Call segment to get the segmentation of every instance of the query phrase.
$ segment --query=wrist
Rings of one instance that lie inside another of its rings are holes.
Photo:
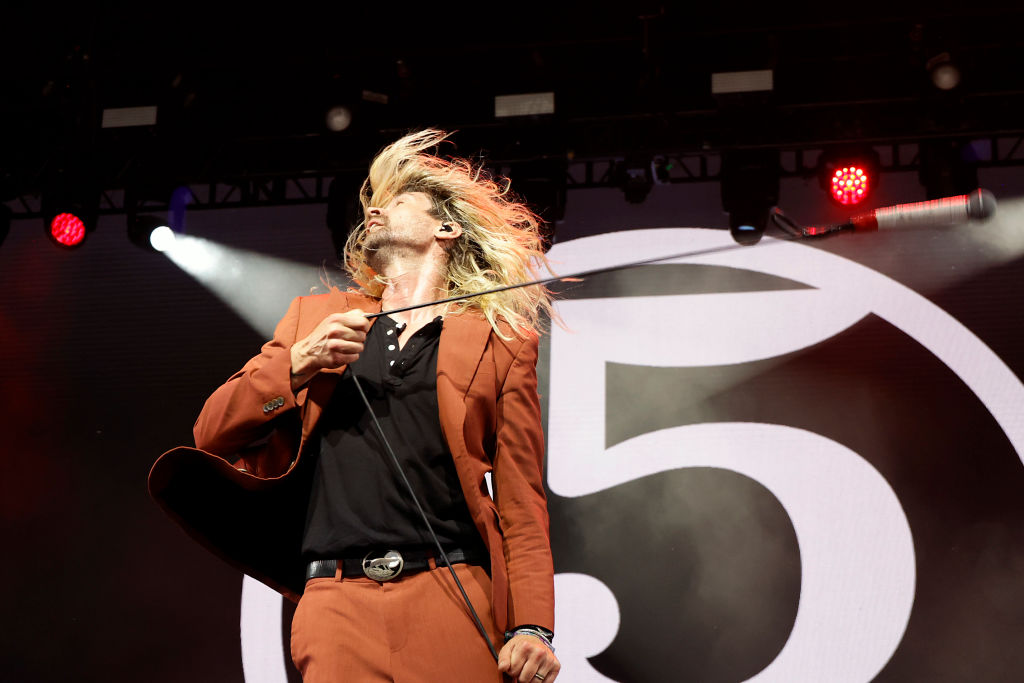
[[[314,369],[310,368],[308,359],[301,352],[296,344],[291,347],[290,352],[290,377],[293,388],[297,388],[306,382],[314,374]]]
[[[505,633],[505,638],[506,642],[517,636],[522,635],[532,636],[540,639],[552,652],[556,652],[552,642],[554,634],[550,631],[537,626],[521,626]]]

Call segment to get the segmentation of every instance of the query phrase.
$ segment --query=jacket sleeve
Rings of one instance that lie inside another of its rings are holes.
[[[301,297],[293,300],[287,312],[276,328],[273,338],[262,347],[261,353],[247,362],[243,368],[232,376],[207,399],[194,427],[194,438],[198,448],[225,457],[236,455],[252,444],[270,435],[279,419],[290,414],[294,415],[305,394],[305,388],[297,394],[292,392],[290,348],[296,340]]]
[[[538,339],[532,335],[521,346],[514,358],[499,395],[497,409],[497,439],[494,463],[494,493],[502,528],[504,552],[509,581],[510,624],[532,624],[554,630],[554,601],[553,568],[550,544],[548,511],[543,483],[544,440],[537,386],[536,364],[538,353]]]

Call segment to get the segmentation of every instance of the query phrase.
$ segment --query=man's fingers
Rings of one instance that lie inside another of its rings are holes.
[[[327,352],[333,355],[338,353],[347,354],[358,354],[362,353],[364,349],[364,345],[361,341],[353,340],[345,340],[333,339],[328,342],[327,347]]]
[[[336,313],[326,316],[307,337],[293,347],[292,356],[292,377],[307,375],[320,369],[333,369],[355,362],[363,351],[366,334],[370,324],[363,311],[357,309],[344,313]]]
[[[366,332],[359,329],[353,329],[339,322],[335,322],[330,325],[327,330],[327,337],[333,339],[342,339],[362,342],[366,337]]]
[[[538,668],[543,654],[535,648],[539,647],[545,652],[549,651],[546,647],[538,643],[536,645],[530,641],[529,637],[516,637],[509,641],[503,649],[502,654],[508,653],[508,667],[504,671],[516,680],[523,682],[531,681]],[[533,683],[537,683],[536,679]]]
[[[322,320],[318,327],[323,330],[330,330],[344,328],[365,333],[370,327],[371,321],[365,317],[365,313],[358,310],[354,310],[343,313],[334,313],[329,315]]]
[[[361,330],[365,332],[369,329],[371,322],[366,316],[365,312],[359,309],[354,309],[339,315],[342,322],[350,328],[356,330]]]
[[[510,667],[510,656],[511,650],[510,643],[506,643],[500,650],[498,658],[498,669],[502,672],[508,672]]]
[[[551,652],[545,646],[541,645],[539,650],[535,647],[523,647],[517,650],[525,656],[518,680],[522,683],[536,682],[535,676],[539,671],[546,658],[546,653]]]
[[[553,655],[547,659],[554,661],[545,663],[548,667],[545,674],[544,668],[545,664],[542,664],[538,671],[543,677],[544,683],[554,683],[560,670],[560,664],[557,659]]]
[[[523,667],[518,680],[522,683],[537,683],[542,680],[546,683],[553,683],[560,669],[560,665],[558,661],[548,649],[546,652],[537,653],[536,657],[532,656]],[[538,674],[542,678],[537,678]]]
[[[358,359],[364,348],[363,344],[358,342],[344,341],[333,341],[330,346],[329,353],[330,362],[333,367],[338,367],[353,363]]]
[[[551,683],[557,676],[560,669],[560,663],[552,651],[544,644],[530,636],[517,636],[509,641],[500,651],[498,668],[520,683],[539,683],[541,679],[535,678],[539,674],[546,683]]]

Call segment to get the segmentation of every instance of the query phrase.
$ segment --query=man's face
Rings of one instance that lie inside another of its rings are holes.
[[[366,244],[370,266],[379,273],[396,256],[411,256],[425,252],[435,242],[435,233],[441,221],[431,214],[433,204],[429,196],[422,192],[404,192],[394,197],[384,207],[368,207],[366,214],[366,225],[368,233]]]

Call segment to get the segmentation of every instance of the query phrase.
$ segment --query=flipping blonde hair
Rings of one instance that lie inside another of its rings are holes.
[[[344,251],[345,267],[352,280],[371,296],[379,297],[388,282],[368,265],[365,218],[368,208],[384,206],[394,197],[405,192],[423,192],[431,198],[435,217],[445,222],[452,221],[462,226],[462,236],[446,242],[448,259],[446,277],[447,291],[442,298],[478,293],[498,287],[538,279],[540,265],[551,272],[542,247],[538,216],[513,194],[508,183],[500,184],[466,159],[446,160],[425,152],[446,139],[448,134],[438,130],[429,129],[407,135],[383,149],[374,159],[360,193],[364,219],[349,235]],[[545,286],[535,285],[461,300],[450,305],[455,312],[473,308],[480,310],[500,337],[510,339],[498,326],[499,320],[505,320],[520,337],[525,332],[539,333],[552,312],[550,291]]]

